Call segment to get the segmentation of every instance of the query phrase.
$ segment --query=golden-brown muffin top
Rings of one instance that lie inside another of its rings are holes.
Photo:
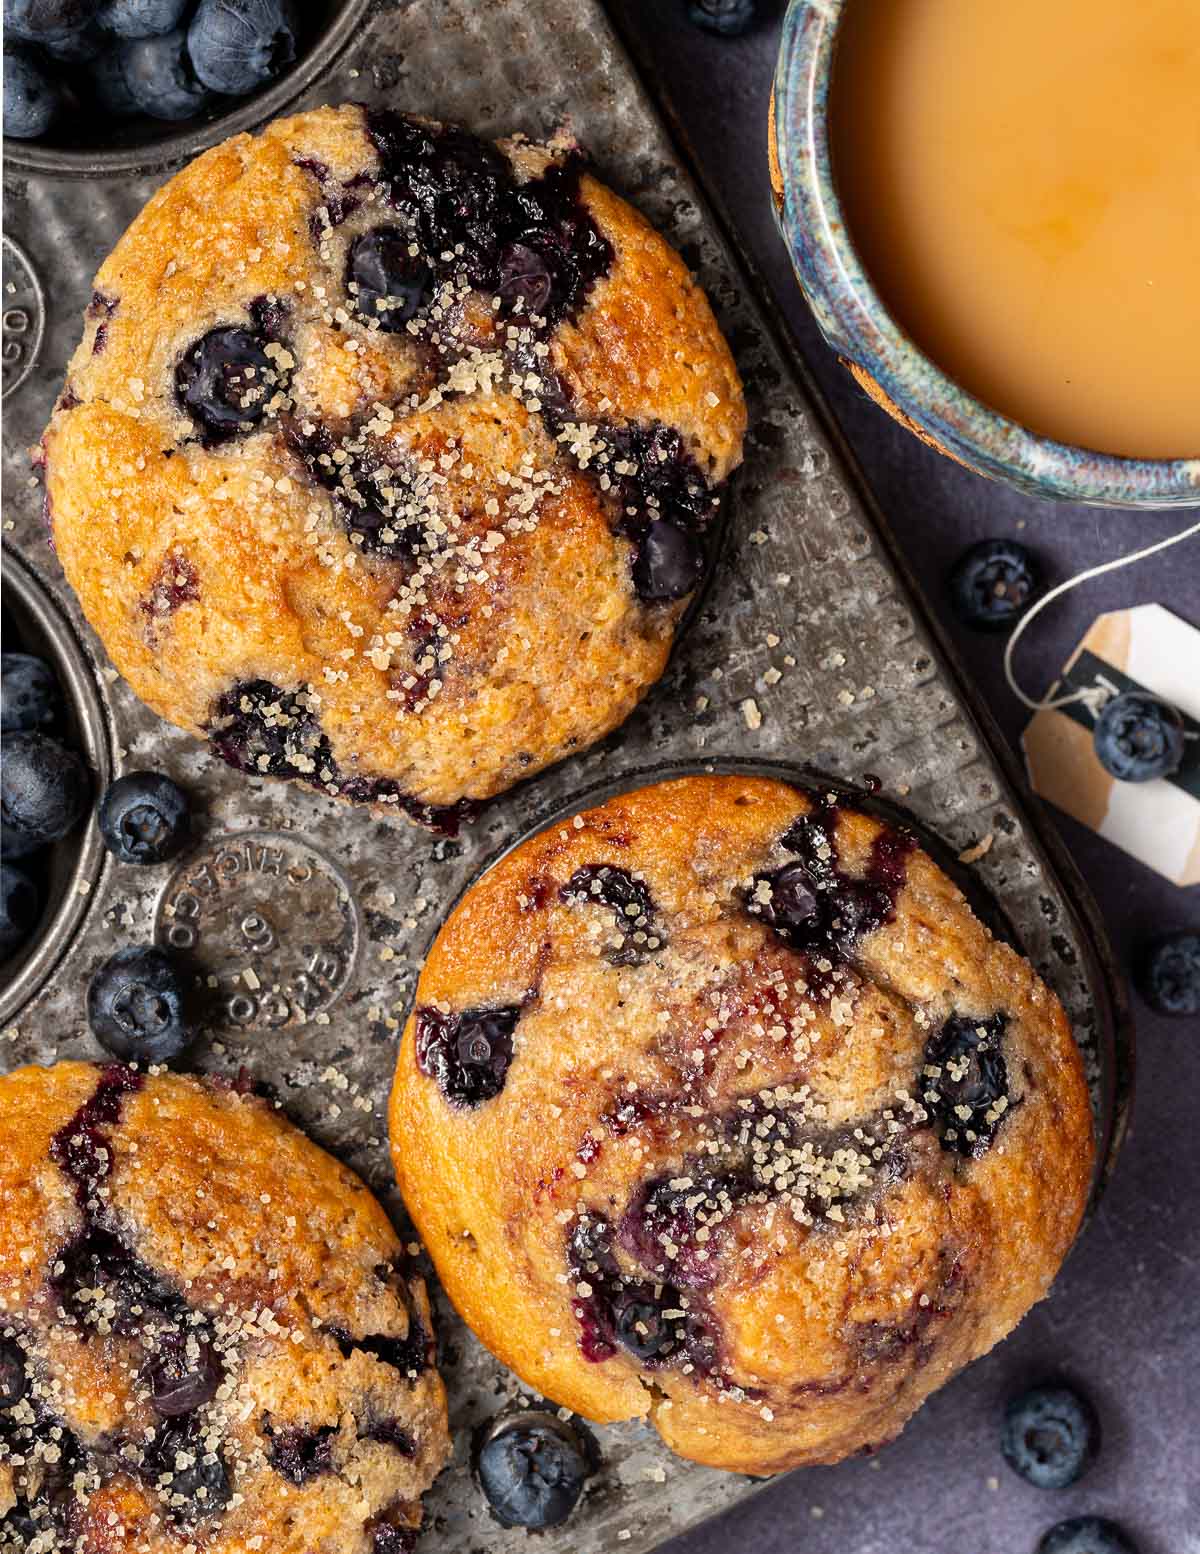
[[[704,296],[679,257],[633,209],[587,174],[575,152],[512,142],[494,148],[456,129],[350,106],[309,112],[216,146],[159,189],[99,270],[80,345],[45,440],[47,494],[55,540],[67,576],[117,666],[144,700],[247,772],[298,778],[343,797],[419,814],[481,800],[615,727],[662,671],[676,623],[696,583],[721,484],[740,460],[745,413],[738,374]]]
[[[435,1368],[429,1308],[423,1283],[405,1273],[405,1256],[384,1213],[360,1180],[304,1137],[269,1103],[226,1083],[66,1062],[0,1077],[0,1469],[0,1547],[46,1554],[69,1546],[86,1554],[181,1554],[188,1549],[234,1554],[269,1548],[279,1554],[399,1554],[421,1522],[420,1498],[449,1455],[444,1392]]]
[[[450,1297],[483,1341],[534,1388],[597,1421],[647,1415],[672,1448],[703,1463],[755,1474],[839,1458],[890,1439],[929,1392],[1008,1331],[1048,1286],[1079,1225],[1093,1165],[1092,1123],[1082,1065],[1060,1004],[1019,954],[990,935],[953,884],[907,834],[828,795],[742,776],[682,778],[614,798],[525,842],[481,878],[444,925],[427,959],[399,1057],[389,1119],[397,1178]]]

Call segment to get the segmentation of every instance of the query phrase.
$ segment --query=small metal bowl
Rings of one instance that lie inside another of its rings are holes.
[[[302,13],[311,29],[309,45],[289,70],[264,89],[243,99],[230,99],[227,110],[174,125],[143,117],[127,121],[114,121],[111,134],[79,143],[78,130],[86,136],[95,126],[95,116],[81,115],[59,137],[37,142],[3,138],[5,166],[14,173],[76,179],[150,173],[192,157],[232,135],[253,128],[278,115],[329,69],[347,44],[360,32],[372,0],[302,0]]]
[[[56,672],[66,708],[64,740],[82,754],[92,776],[94,799],[112,779],[112,723],[90,662],[71,625],[39,577],[12,549],[3,547],[3,605],[6,618],[11,620],[22,649],[44,658]],[[93,818],[94,805],[90,805],[70,835],[47,849],[42,916],[28,943],[0,967],[0,1025],[6,1024],[48,979],[81,930],[105,864],[106,854]]]

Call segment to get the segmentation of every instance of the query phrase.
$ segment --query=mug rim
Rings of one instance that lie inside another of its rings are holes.
[[[976,398],[943,372],[899,327],[868,277],[851,240],[833,181],[828,108],[836,34],[846,0],[791,0],[785,16],[775,80],[775,141],[782,177],[780,224],[802,287],[825,338],[854,365],[869,373],[901,412],[944,451],[972,469],[1039,496],[1098,505],[1161,508],[1200,504],[1200,457],[1160,461],[1107,454],[1040,436]]]

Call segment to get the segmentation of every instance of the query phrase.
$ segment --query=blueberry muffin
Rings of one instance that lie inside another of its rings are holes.
[[[99,271],[81,342],[43,443],[48,512],[62,566],[115,664],[153,710],[204,739],[231,765],[445,825],[519,778],[593,742],[622,721],[663,670],[677,622],[698,582],[723,483],[740,459],[746,417],[738,374],[706,300],[680,258],[632,208],[589,175],[574,148],[513,141],[491,146],[456,128],[348,105],[305,113],[209,150],[156,193]]]
[[[709,776],[666,782],[616,798],[528,840],[481,877],[444,925],[426,962],[400,1052],[389,1116],[397,1179],[450,1297],[481,1340],[531,1386],[594,1421],[647,1417],[674,1451],[714,1467],[757,1474],[837,1460],[889,1441],[929,1393],[1001,1338],[1046,1291],[1081,1222],[1093,1163],[1091,1112],[1080,1058],[1060,1004],[1021,956],[989,935],[956,888],[907,834],[825,795],[767,780]]]
[[[0,1551],[80,1554],[248,1554],[403,1554],[414,1547],[424,1493],[449,1454],[444,1392],[433,1363],[430,1311],[423,1283],[405,1272],[403,1252],[384,1213],[360,1180],[305,1138],[266,1102],[220,1082],[67,1062],[48,1069],[24,1068],[0,1080],[0,1505]]]

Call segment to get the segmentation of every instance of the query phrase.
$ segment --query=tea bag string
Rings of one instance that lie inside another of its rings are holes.
[[[1026,707],[1034,711],[1052,710],[1076,703],[1086,704],[1093,716],[1097,716],[1102,702],[1108,694],[1102,687],[1094,686],[1075,689],[1061,696],[1033,699],[1025,693],[1017,682],[1013,667],[1014,654],[1022,635],[1042,610],[1068,591],[1092,579],[1133,564],[1192,537],[1200,534],[1200,521],[1181,532],[1142,549],[1088,569],[1060,583],[1041,598],[1023,617],[1007,642],[1004,655],[1004,673],[1010,689]]]

